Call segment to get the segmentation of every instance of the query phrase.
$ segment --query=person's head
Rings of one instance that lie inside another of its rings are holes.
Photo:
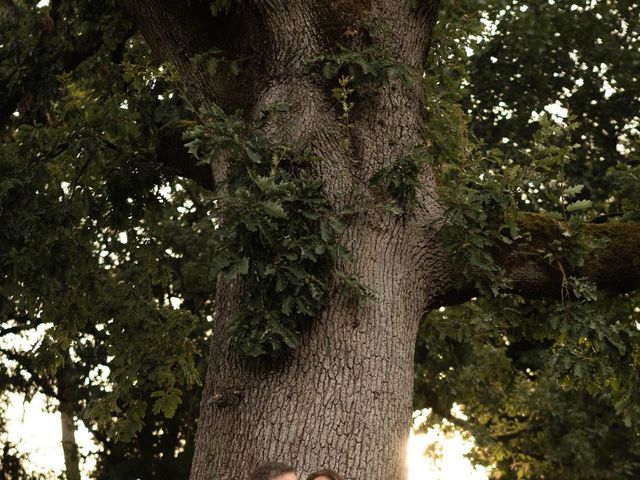
[[[278,462],[269,462],[259,465],[250,475],[248,480],[297,480],[296,472],[294,468],[286,464]]]
[[[327,469],[323,469],[315,472],[308,476],[306,480],[344,480],[342,476],[331,470]]]

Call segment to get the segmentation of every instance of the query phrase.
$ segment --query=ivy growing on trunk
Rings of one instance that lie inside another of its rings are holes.
[[[243,297],[238,311],[230,321],[228,332],[229,343],[248,357],[268,356],[277,358],[300,344],[303,332],[324,307],[334,283],[333,268],[337,261],[349,259],[348,252],[337,243],[337,236],[346,228],[324,197],[322,180],[312,175],[308,165],[323,160],[306,151],[298,151],[289,146],[275,144],[266,137],[263,127],[269,117],[288,108],[286,104],[277,104],[254,124],[247,123],[238,116],[228,115],[216,107],[200,117],[202,122],[186,134],[187,146],[190,152],[205,164],[228,164],[227,180],[217,187],[217,215],[219,223],[211,242],[216,253],[213,261],[217,270],[229,281],[240,277],[243,282]]]

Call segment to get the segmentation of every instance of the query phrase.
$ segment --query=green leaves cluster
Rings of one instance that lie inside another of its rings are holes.
[[[243,293],[238,312],[231,321],[228,332],[230,344],[249,357],[267,356],[278,357],[300,344],[303,331],[325,306],[332,284],[332,267],[337,260],[347,258],[347,253],[337,242],[337,237],[344,227],[324,198],[321,181],[312,175],[310,165],[320,159],[283,145],[273,144],[264,134],[261,123],[250,125],[237,116],[224,114],[220,109],[214,109],[203,116],[203,123],[197,126],[187,135],[189,151],[203,162],[227,162],[229,170],[227,180],[219,186],[216,215],[219,223],[213,240],[216,268],[227,281],[241,277]],[[287,109],[282,104],[275,109]]]
[[[217,16],[220,14],[224,14],[229,13],[232,6],[232,0],[214,0],[210,2],[210,10],[213,16]]]
[[[612,297],[576,274],[593,250],[604,245],[587,236],[582,224],[596,217],[607,221],[638,220],[638,135],[632,132],[637,112],[637,50],[628,46],[638,44],[638,7],[628,2],[541,2],[471,2],[464,5],[447,3],[436,31],[426,83],[428,154],[438,161],[437,173],[448,215],[442,231],[452,253],[483,295],[466,304],[430,313],[417,342],[416,407],[432,407],[432,421],[444,420],[473,434],[476,444],[471,459],[492,467],[490,478],[574,478],[578,479],[633,478],[640,472],[639,412],[637,382],[639,359],[638,317],[640,298],[637,293]],[[557,300],[533,301],[509,293],[504,273],[497,268],[494,255],[507,252],[513,244],[565,274]],[[560,238],[550,244],[527,234],[547,224],[559,227]],[[569,109],[567,117],[559,116],[550,105],[556,102]],[[458,403],[465,417],[451,414],[452,403]],[[605,93],[603,83],[613,86]]]
[[[389,80],[390,77],[395,77],[408,82],[415,78],[415,74],[408,66],[399,63],[384,50],[379,44],[357,49],[353,49],[338,43],[335,52],[320,53],[312,57],[309,61],[309,65],[320,65],[325,79],[336,81],[342,77],[351,77],[355,89],[362,93],[362,89],[368,86],[378,86]]]
[[[448,206],[447,217],[442,233],[454,256],[463,264],[468,276],[476,279],[479,290],[485,291],[489,285],[494,294],[508,285],[501,280],[501,273],[495,264],[493,256],[503,246],[515,242],[531,242],[528,231],[535,231],[540,225],[526,225],[539,217],[524,215],[524,212],[543,212],[549,222],[557,220],[562,231],[562,238],[551,243],[537,244],[533,241],[531,248],[537,255],[544,256],[548,262],[568,272],[583,266],[585,258],[596,248],[602,248],[607,242],[596,241],[585,234],[584,221],[593,216],[591,200],[580,198],[583,185],[570,185],[565,170],[575,159],[570,139],[572,125],[561,125],[541,116],[539,130],[531,147],[520,151],[517,160],[505,157],[500,149],[492,149],[483,151],[481,147],[468,144],[466,162],[443,162],[439,171],[442,198]]]
[[[375,186],[383,187],[392,198],[395,204],[394,206],[397,212],[402,212],[411,207],[415,200],[416,196],[416,191],[420,184],[419,177],[422,168],[426,162],[427,156],[425,149],[416,145],[407,147],[404,152],[399,155],[392,164],[377,171],[370,179],[370,183]]]
[[[557,103],[568,109],[578,123],[572,133],[572,143],[580,143],[576,162],[569,166],[567,171],[585,185],[585,193],[591,200],[606,200],[614,185],[606,171],[618,162],[627,163],[630,153],[618,148],[618,143],[624,144],[638,136],[632,132],[640,105],[638,93],[638,72],[640,68],[640,17],[637,3],[626,0],[588,1],[558,0],[551,3],[546,0],[537,0],[529,2],[472,2],[468,8],[483,8],[485,18],[496,25],[492,34],[483,35],[472,61],[469,88],[470,97],[466,104],[474,118],[473,131],[491,147],[498,147],[503,138],[511,138],[518,146],[510,142],[499,147],[505,151],[526,147],[538,128],[531,118],[532,112],[542,112],[551,104]],[[619,211],[619,205],[613,204],[614,211]]]
[[[366,18],[354,30],[354,37],[347,44],[337,43],[333,51],[321,52],[311,57],[308,61],[308,65],[320,67],[324,78],[333,82],[348,79],[349,88],[353,88],[356,94],[363,95],[393,78],[396,78],[406,83],[410,83],[418,79],[418,73],[410,66],[399,62],[389,54],[383,45],[382,39],[390,34],[383,20]],[[339,85],[344,88],[344,84]]]
[[[416,380],[417,400],[434,408],[436,419],[443,417],[473,434],[476,444],[472,458],[484,464],[494,464],[497,472],[509,472],[516,478],[543,478],[552,473],[561,477],[587,479],[607,478],[628,478],[638,472],[640,452],[637,435],[638,407],[634,399],[638,396],[637,369],[639,333],[632,322],[638,322],[638,314],[623,300],[602,298],[597,302],[524,301],[515,297],[483,297],[462,306],[444,309],[431,315],[419,338],[417,361],[430,366],[430,370],[420,369]],[[465,420],[450,415],[449,406],[454,402],[461,405]]]
[[[72,402],[76,417],[95,433],[100,445],[99,471],[127,478],[156,478],[155,471],[189,470],[189,444],[194,430],[199,379],[202,372],[215,283],[207,281],[210,253],[204,240],[215,227],[207,216],[209,198],[187,181],[179,181],[155,159],[159,129],[165,121],[180,119],[184,106],[158,74],[141,36],[131,37],[132,22],[116,3],[79,1],[36,6],[36,2],[18,2],[20,22],[0,15],[0,111],[0,338],[0,389],[32,396],[37,390],[55,400],[59,377],[68,380],[67,398]],[[47,37],[40,26],[46,15],[54,21],[53,35]],[[127,450],[116,442],[135,438],[140,441]],[[140,462],[141,457],[154,458],[154,462]]]
[[[33,375],[55,378],[56,368],[72,369],[79,377],[108,367],[108,379],[97,377],[79,389],[85,396],[84,419],[97,422],[111,435],[129,441],[140,429],[147,407],[170,415],[181,401],[176,392],[191,388],[199,381],[196,363],[200,348],[192,336],[200,321],[188,310],[176,310],[168,304],[168,296],[182,297],[194,276],[184,271],[195,253],[193,240],[187,248],[175,231],[191,223],[183,216],[174,214],[175,208],[156,191],[162,177],[150,158],[150,148],[136,124],[140,113],[124,108],[114,99],[100,100],[84,86],[61,77],[63,95],[50,111],[55,123],[37,128],[21,124],[0,148],[0,206],[3,228],[0,237],[2,275],[0,279],[0,313],[10,319],[22,318],[29,328],[46,327],[47,332],[35,354]],[[146,394],[165,390],[174,393],[171,405]],[[173,236],[172,249],[183,254],[184,260],[167,255],[162,243]],[[62,362],[70,348],[76,353],[75,366]],[[98,392],[111,382],[116,385],[104,397]],[[174,200],[188,199],[175,192]]]

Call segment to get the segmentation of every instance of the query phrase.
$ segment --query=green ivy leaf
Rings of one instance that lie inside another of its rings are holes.
[[[174,415],[177,408],[182,401],[179,388],[172,388],[167,391],[163,390],[153,391],[150,396],[157,399],[153,404],[152,410],[155,415],[162,412],[165,418],[172,418]]]
[[[579,193],[583,190],[584,186],[584,185],[579,184],[572,187],[568,188],[563,191],[563,195],[569,196],[573,196]]]
[[[249,265],[249,257],[243,257],[240,261],[235,263],[231,265],[225,273],[224,277],[227,281],[231,280],[239,275],[245,275],[248,273]]]

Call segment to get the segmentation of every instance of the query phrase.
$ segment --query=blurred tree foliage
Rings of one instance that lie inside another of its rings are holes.
[[[159,67],[116,2],[110,1],[53,2],[4,2],[0,8],[0,301],[0,381],[2,390],[24,393],[28,399],[38,390],[56,402],[71,401],[78,419],[93,433],[100,450],[95,478],[186,478],[190,466],[198,407],[200,378],[203,370],[215,282],[207,267],[212,250],[208,242],[215,227],[209,212],[213,199],[192,181],[184,181],[157,160],[161,128],[186,116],[184,104],[158,71]]]

